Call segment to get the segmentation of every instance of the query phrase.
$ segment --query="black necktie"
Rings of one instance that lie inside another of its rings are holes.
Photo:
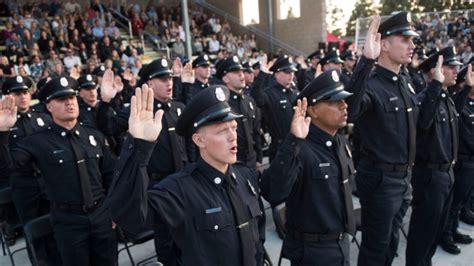
[[[20,119],[19,119],[22,126],[24,130],[25,134],[25,136],[30,136],[33,132],[33,130],[31,124],[31,120],[27,113],[23,114],[20,114]]]
[[[238,230],[240,236],[242,251],[242,265],[249,266],[256,265],[256,261],[255,257],[256,253],[256,244],[252,236],[249,213],[248,208],[239,195],[237,186],[236,182],[238,182],[237,179],[234,180],[231,178],[229,172],[225,177],[225,181],[224,186],[226,190],[233,208]]]
[[[453,101],[451,99],[446,92],[441,92],[446,94],[446,103],[448,110],[448,114],[450,123],[451,135],[452,143],[453,161],[455,162],[457,161],[458,149],[458,126],[456,122],[456,112]]]
[[[346,147],[342,144],[341,136],[336,136],[336,151],[341,170],[342,178],[343,198],[344,196],[345,210],[346,222],[347,232],[352,235],[354,235],[356,230],[352,198],[352,190],[349,181],[350,174],[349,171],[349,166],[348,166],[350,158],[344,153],[348,153],[345,150]]]
[[[164,104],[164,117],[167,125],[170,138],[171,149],[173,157],[175,169],[175,172],[181,170],[183,166],[183,161],[180,154],[180,147],[178,141],[178,137],[176,133],[175,128],[176,124],[172,116],[171,112],[171,108],[166,104]]]
[[[409,142],[408,145],[408,165],[411,166],[414,164],[415,157],[416,153],[416,130],[414,118],[413,106],[409,95],[408,94],[407,90],[402,84],[403,82],[400,77],[398,80],[399,80],[398,86],[402,97],[406,107],[407,116],[408,124]]]
[[[68,134],[71,145],[73,151],[76,159],[78,172],[79,174],[81,186],[83,201],[84,206],[89,207],[93,207],[93,200],[92,191],[91,187],[89,174],[88,174],[86,162],[83,155],[82,150],[80,147],[79,137],[76,132],[71,132]]]

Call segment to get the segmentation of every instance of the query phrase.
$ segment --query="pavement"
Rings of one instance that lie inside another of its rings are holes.
[[[461,245],[462,252],[458,255],[453,255],[446,253],[439,246],[433,259],[433,266],[470,266],[474,265],[474,244],[469,245]],[[273,265],[277,265],[282,242],[277,235],[271,214],[271,210],[266,203],[267,224],[266,225],[266,239],[265,246],[271,258]],[[131,248],[133,259],[137,262],[150,257],[154,255],[154,244],[152,240],[143,244]],[[393,266],[401,266],[405,264],[405,255],[406,241],[405,237],[401,234],[398,252],[399,256],[394,261]],[[30,265],[25,249],[14,255],[15,265],[23,266]],[[358,248],[355,243],[351,243],[351,265],[357,265]],[[125,250],[119,254],[119,265],[127,266],[131,264]],[[461,222],[460,227],[461,232],[474,236],[474,227]],[[24,238],[20,238],[14,246],[10,247],[12,251],[16,250],[25,246]],[[9,258],[0,253],[0,265],[5,266],[11,265]],[[354,196],[354,204],[356,208],[360,206],[357,198]],[[143,265],[151,266],[160,264],[151,261]],[[282,265],[290,265],[289,261],[283,260]],[[360,231],[356,236],[360,242]],[[408,224],[405,225],[406,232],[408,232]],[[404,219],[408,222],[408,216]],[[119,248],[124,247],[120,243]]]

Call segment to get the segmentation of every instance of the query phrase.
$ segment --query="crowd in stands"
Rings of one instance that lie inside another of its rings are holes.
[[[43,1],[39,2],[29,1],[25,5],[4,1],[0,2],[1,16],[8,18],[0,23],[5,27],[1,32],[0,45],[6,46],[1,52],[0,69],[0,80],[17,75],[30,76],[36,80],[49,76],[59,76],[71,73],[76,76],[82,73],[89,72],[102,63],[108,68],[113,69],[116,74],[123,74],[128,68],[135,80],[142,65],[144,53],[144,40],[164,44],[169,47],[171,59],[179,57],[183,60],[188,60],[185,55],[185,35],[182,24],[181,8],[155,5],[152,0],[142,6],[134,1],[130,4],[124,2],[119,11],[130,20],[134,36],[142,37],[135,41],[124,39],[118,25],[124,20],[119,16],[113,17],[110,7],[95,0],[83,6],[74,1]],[[213,58],[223,58],[230,54],[237,55],[243,60],[258,57],[258,53],[255,35],[233,35],[229,22],[221,20],[215,14],[209,15],[200,8],[190,8],[190,21],[193,55],[207,53]]]
[[[472,55],[472,51],[474,47],[474,43],[473,39],[474,33],[474,25],[465,12],[458,13],[460,14],[450,13],[440,13],[429,15],[425,15],[416,20],[415,23],[416,30],[420,33],[420,38],[418,39],[416,44],[427,51],[432,50],[436,48],[441,49],[448,46],[454,46],[463,63],[468,63]]]

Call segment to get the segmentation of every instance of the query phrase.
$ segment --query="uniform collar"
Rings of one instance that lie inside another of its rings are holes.
[[[154,101],[155,111],[161,109],[166,110],[164,111],[171,109],[172,105],[172,101],[170,100],[166,102],[163,102],[156,99],[154,99]]]
[[[228,90],[230,91],[230,99],[237,100],[237,99],[241,99],[245,97],[243,94],[243,89],[241,94],[236,92],[232,90]]]
[[[57,133],[59,135],[63,137],[67,137],[69,133],[70,134],[73,134],[77,136],[81,136],[79,135],[83,134],[82,129],[79,122],[77,122],[75,126],[71,129],[70,130],[66,129],[55,123],[52,124],[51,129]]]
[[[307,139],[310,140],[315,141],[313,142],[318,143],[327,148],[331,149],[335,146],[337,142],[336,141],[337,133],[334,137],[325,132],[313,124],[311,122]]]
[[[291,93],[292,90],[290,86],[290,88],[286,88],[281,85],[282,84],[276,83],[276,87],[274,87],[278,90],[283,92],[284,93]]]
[[[208,83],[206,84],[196,79],[195,82],[195,83],[198,87],[203,88],[203,89],[208,87],[209,85]]]
[[[18,112],[17,115],[17,117],[18,119],[23,118],[31,118],[32,116],[31,112],[31,108],[29,108],[26,112],[22,113]]]
[[[224,185],[224,184],[228,179],[229,181],[229,176],[235,179],[236,177],[231,165],[229,165],[228,171],[224,174],[219,171],[210,165],[206,162],[200,157],[199,158],[196,164],[198,169],[211,183],[219,186],[220,185]]]
[[[376,65],[375,70],[374,70],[376,74],[380,75],[386,79],[389,80],[394,83],[397,83],[400,78],[400,74],[395,73],[379,65]]]

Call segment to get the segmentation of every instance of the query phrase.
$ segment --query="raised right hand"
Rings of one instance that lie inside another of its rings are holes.
[[[381,19],[380,16],[374,16],[368,30],[365,40],[364,45],[363,54],[366,58],[375,60],[380,55],[381,45],[381,35],[378,31]]]
[[[112,70],[108,69],[104,72],[104,74],[102,79],[101,88],[100,86],[101,100],[104,102],[109,102],[116,96],[118,88],[114,86],[114,74]]]
[[[438,60],[436,66],[434,70],[434,79],[438,81],[443,84],[445,79],[445,77],[443,73],[442,67],[443,63],[443,56],[441,55],[439,55]]]
[[[158,110],[154,115],[153,110],[153,103],[154,101],[153,90],[145,84],[140,88],[136,88],[135,94],[131,100],[129,123],[129,133],[135,138],[141,139],[152,142],[152,141],[156,141],[162,129],[162,124],[163,110]]]
[[[181,81],[184,83],[194,83],[195,81],[195,76],[194,71],[190,62],[189,62],[182,68],[181,75]]]
[[[9,131],[15,124],[17,120],[17,106],[15,105],[15,101],[13,97],[9,95],[4,98],[5,99],[0,100],[0,131],[2,132]]]
[[[307,103],[307,99],[303,97],[303,100],[298,100],[294,110],[294,113],[292,121],[290,130],[293,135],[298,138],[305,139],[309,132],[309,127],[311,122],[311,118],[310,117],[306,117],[306,110],[308,105]]]

